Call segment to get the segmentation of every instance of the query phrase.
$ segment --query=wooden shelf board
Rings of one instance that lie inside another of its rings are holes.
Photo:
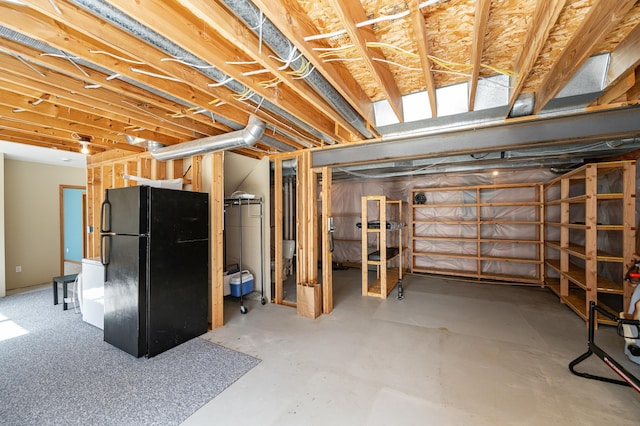
[[[525,225],[538,226],[544,223],[540,221],[511,221],[505,220],[485,219],[480,219],[479,223],[482,225]]]
[[[491,256],[481,255],[477,258],[482,261],[508,262],[518,263],[537,264],[541,264],[544,262],[540,259],[523,258],[509,257],[505,257]]]
[[[537,240],[524,240],[502,239],[493,239],[481,238],[480,241],[482,243],[486,243],[509,244],[523,244],[527,245],[532,244],[541,244],[544,242]]]
[[[584,194],[562,199],[561,201],[564,203],[576,204],[577,203],[584,203],[588,198],[589,200],[590,196]]]
[[[415,252],[415,250],[412,254],[413,257],[420,257],[443,258],[455,258],[464,259],[475,260],[479,257],[475,254],[454,253],[434,252]]]
[[[413,272],[434,274],[443,275],[462,276],[466,277],[479,278],[479,274],[475,271],[468,271],[457,269],[444,269],[438,268],[418,267],[414,267]]]
[[[442,225],[477,225],[478,222],[474,219],[475,220],[449,220],[435,219],[433,220],[414,220],[413,223],[414,225],[418,224],[427,225],[433,224]]]
[[[479,240],[475,237],[471,238],[458,237],[436,236],[413,236],[413,241],[446,241],[448,242],[453,241],[458,242],[475,243]]]
[[[570,263],[569,272],[560,272],[564,275],[573,283],[586,291],[586,274],[584,269]],[[597,278],[597,292],[613,294],[624,294],[623,286],[599,275]]]
[[[558,272],[561,273],[560,260],[558,259],[546,259],[545,262],[546,264]]]
[[[585,250],[585,247],[570,243],[568,248],[561,248],[561,251],[567,252],[569,254],[586,260],[587,258]]]
[[[548,288],[559,297],[560,297],[560,282],[559,278],[555,278],[547,277],[545,279],[545,283]]]
[[[472,207],[474,208],[478,206],[478,204],[474,202],[472,203],[460,203],[426,204],[412,204],[413,209],[414,208],[455,208],[462,207],[466,208],[468,207]]]
[[[577,295],[573,292],[570,292],[568,296],[561,297],[565,304],[569,307],[580,316],[583,320],[588,320],[585,298]]]
[[[597,225],[596,228],[599,231],[624,231],[624,225],[616,224],[609,224],[605,225],[603,224],[601,225]]]
[[[538,207],[542,205],[542,203],[533,201],[524,201],[520,202],[480,202],[478,205],[481,207],[519,207],[534,206]]]
[[[549,247],[553,248],[557,250],[561,250],[561,248],[560,241],[554,240],[546,240],[545,243],[546,246]]]
[[[523,276],[508,274],[503,274],[486,272],[482,272],[478,275],[480,279],[484,279],[497,280],[509,282],[528,283],[538,285],[538,286],[542,284],[541,278],[537,277],[531,277]]]
[[[564,297],[560,297],[566,304],[570,308],[586,321],[588,321],[588,310],[587,303],[583,295],[579,293],[574,291],[575,292],[570,292],[569,296]],[[598,316],[597,321],[600,324],[613,325],[617,325],[617,323],[601,316]],[[618,314],[610,307],[601,301],[597,301],[598,306],[616,315]]]
[[[397,285],[399,278],[399,273],[397,269],[389,268],[387,271],[387,294],[383,296],[381,293],[381,282],[380,278],[377,279],[372,283],[368,286],[368,296],[378,297],[382,298],[386,298],[393,289]]]

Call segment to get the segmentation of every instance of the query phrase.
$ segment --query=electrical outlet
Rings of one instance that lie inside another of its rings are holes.
[[[16,266],[16,273],[18,273],[22,272],[22,267],[20,266]]]

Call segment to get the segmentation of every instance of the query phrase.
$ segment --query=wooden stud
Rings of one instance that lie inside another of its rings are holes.
[[[224,243],[224,236],[223,232],[224,224],[224,151],[218,151],[211,154],[211,164],[212,176],[210,194],[210,237],[211,255],[210,264],[212,281],[211,286],[212,287],[210,304],[211,324],[211,329],[215,329],[223,326],[224,322],[224,290],[223,283],[224,261],[223,249]]]
[[[283,304],[283,278],[282,274],[283,266],[283,191],[282,166],[282,160],[277,157],[274,161],[274,234],[275,256],[275,304]]]
[[[332,270],[332,254],[330,250],[329,220],[332,216],[332,169],[327,167],[322,167],[322,190],[321,194],[322,206],[322,212],[321,216],[322,220],[322,277],[323,299],[323,313],[327,314],[333,311],[333,294],[332,279],[333,275]]]

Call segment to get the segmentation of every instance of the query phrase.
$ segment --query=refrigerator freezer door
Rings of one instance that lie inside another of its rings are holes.
[[[104,310],[104,341],[109,343],[137,357],[146,355],[146,299],[145,295],[146,285],[146,262],[147,238],[127,235],[112,235],[111,240],[111,249],[110,262],[108,266],[108,279],[105,283],[104,290],[105,305]]]
[[[209,251],[208,234],[208,194],[164,189],[151,188],[150,211],[148,305],[148,357],[153,356],[190,339],[206,332],[208,328],[208,255]]]
[[[128,187],[106,190],[105,198],[108,199],[109,207],[103,211],[102,227],[106,229],[111,233],[130,235],[139,235],[148,233],[148,225],[147,221],[148,213],[148,207],[147,203],[149,187],[143,186]]]

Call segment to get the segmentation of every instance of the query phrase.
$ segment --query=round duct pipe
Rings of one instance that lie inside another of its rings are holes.
[[[166,161],[215,151],[232,149],[251,146],[255,145],[263,136],[265,128],[265,123],[254,116],[250,116],[248,124],[244,129],[220,135],[212,136],[166,147],[150,152],[153,158],[160,161]]]

